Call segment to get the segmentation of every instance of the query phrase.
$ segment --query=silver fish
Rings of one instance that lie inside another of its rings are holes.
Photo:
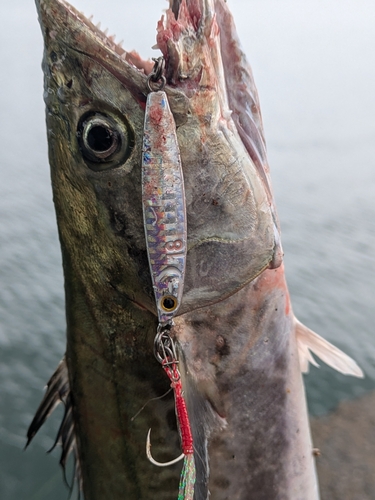
[[[183,297],[170,334],[177,346],[182,383],[193,435],[196,470],[195,500],[215,499],[290,500],[317,500],[319,496],[301,371],[307,371],[309,363],[316,363],[311,352],[342,373],[363,376],[356,362],[303,325],[293,315],[284,274],[279,225],[272,192],[259,101],[251,70],[239,45],[232,17],[224,0],[172,0],[165,16],[158,24],[157,44],[166,61],[166,94],[174,119],[184,179],[187,222],[187,250]],[[177,492],[179,465],[159,470],[147,460],[144,448],[147,429],[153,428],[154,453],[161,462],[179,454],[180,447],[172,394],[160,399],[170,384],[153,354],[153,343],[158,322],[143,226],[141,172],[145,106],[148,93],[147,76],[154,66],[134,53],[128,53],[64,0],[36,0],[45,46],[44,60],[46,116],[53,191],[64,264],[67,324],[67,354],[53,376],[28,433],[28,443],[60,400],[67,408],[57,439],[63,445],[62,466],[72,450],[76,459],[76,475],[86,500],[172,498]]]

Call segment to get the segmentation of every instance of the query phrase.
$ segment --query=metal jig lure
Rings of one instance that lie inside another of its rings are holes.
[[[165,78],[162,74],[164,67],[164,58],[155,59],[154,71],[149,75],[147,83],[150,91],[147,97],[144,127],[142,165],[142,195],[144,224],[148,256],[158,315],[159,323],[166,324],[172,320],[180,305],[182,297],[185,270],[187,237],[185,199],[183,175],[174,119],[169,107],[167,96],[163,89],[165,85]]]
[[[142,160],[142,197],[145,234],[148,257],[158,316],[159,324],[155,340],[155,355],[169,378],[174,392],[176,414],[181,437],[182,455],[176,459],[162,464],[153,459],[150,449],[150,429],[147,437],[146,452],[147,456],[152,463],[159,466],[168,466],[184,458],[183,468],[181,473],[178,500],[193,500],[196,474],[192,434],[179,371],[177,353],[174,341],[170,335],[170,329],[173,324],[173,319],[181,303],[184,281],[187,246],[186,214],[183,176],[175,124],[164,89],[166,81],[163,75],[164,58],[154,59],[155,65],[146,82],[150,91],[147,97],[145,115]]]

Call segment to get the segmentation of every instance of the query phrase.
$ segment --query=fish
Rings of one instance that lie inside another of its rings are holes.
[[[279,223],[272,189],[259,99],[251,69],[240,45],[228,4],[223,0],[170,0],[169,7],[157,25],[156,45],[165,60],[165,95],[172,113],[183,173],[187,244],[183,294],[168,333],[178,352],[178,365],[194,446],[195,473],[194,499],[317,500],[319,495],[302,375],[316,361],[313,354],[344,375],[364,376],[355,361],[298,321],[294,315],[286,282]],[[160,463],[180,455],[181,443],[171,382],[153,354],[159,321],[148,257],[142,207],[142,163],[149,76],[153,73],[154,62],[144,60],[135,52],[129,52],[64,0],[35,0],[44,39],[44,94],[51,179],[64,269],[67,330],[66,353],[50,381],[26,435],[28,445],[59,403],[66,407],[54,446],[62,445],[61,464],[65,470],[69,455],[75,456],[74,477],[86,500],[171,498],[177,495],[181,464],[159,468],[146,459],[146,433],[152,428],[153,454]]]

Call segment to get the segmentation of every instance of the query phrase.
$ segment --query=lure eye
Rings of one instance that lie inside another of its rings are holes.
[[[131,145],[131,136],[129,128],[126,124],[110,116],[104,114],[94,113],[83,116],[78,124],[77,135],[78,141],[81,152],[89,167],[94,170],[100,170],[116,166],[126,160],[130,153]]]
[[[177,308],[178,302],[176,298],[172,296],[164,296],[161,301],[161,306],[164,311],[168,312],[172,312]]]

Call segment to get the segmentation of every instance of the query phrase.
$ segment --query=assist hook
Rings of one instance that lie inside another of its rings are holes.
[[[159,467],[166,467],[174,464],[179,462],[180,461],[185,457],[184,453],[183,453],[178,457],[168,462],[164,462],[164,463],[156,461],[152,456],[151,451],[151,439],[150,441],[151,428],[150,428],[147,435],[146,446],[146,454],[149,461],[153,464]]]

